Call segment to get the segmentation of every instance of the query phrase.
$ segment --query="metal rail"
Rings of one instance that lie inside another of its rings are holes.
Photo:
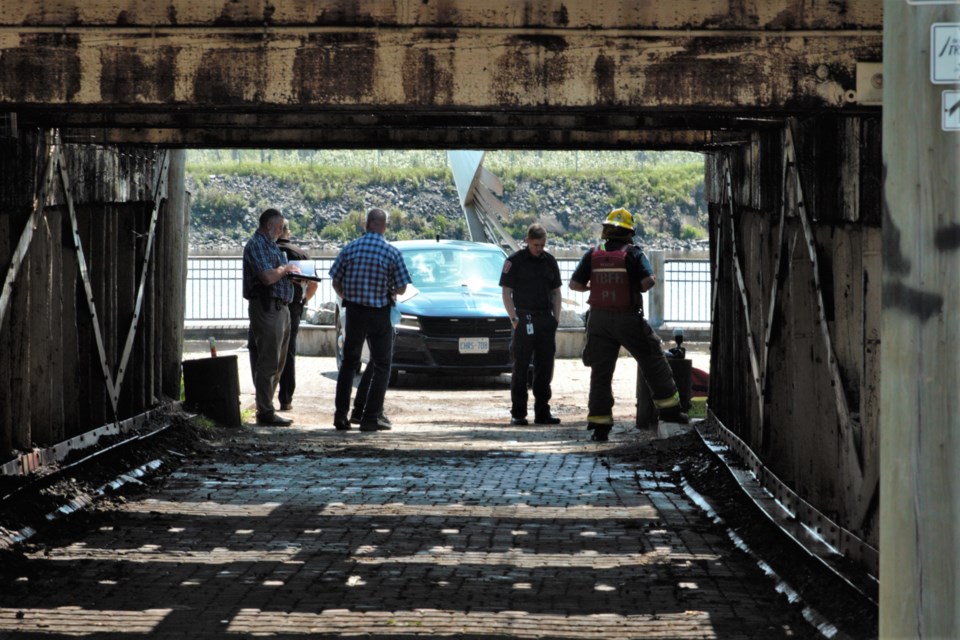
[[[238,257],[203,257],[195,256],[188,259],[187,293],[185,321],[248,321],[246,302],[242,297],[242,259]],[[663,262],[664,308],[661,312],[665,322],[678,325],[710,325],[712,308],[710,302],[713,287],[709,260],[668,259]],[[570,291],[568,283],[579,259],[558,259],[562,283],[561,295],[567,306],[581,312],[586,310],[587,293]],[[309,306],[314,309],[337,300],[329,280],[320,281],[317,292]],[[315,260],[317,273],[325,274],[334,258],[319,258]],[[650,311],[649,294],[644,294],[645,308]]]
[[[706,446],[725,466],[747,495],[771,521],[806,551],[852,587],[875,603],[878,599],[879,551],[848,530],[840,526],[802,498],[774,474],[745,442],[722,424],[715,414],[708,412],[709,419],[695,430]],[[859,580],[838,561],[841,557],[852,559],[866,570],[867,578]],[[727,455],[728,450],[734,452],[749,471],[737,470]],[[708,429],[716,429],[716,438],[707,433]]]

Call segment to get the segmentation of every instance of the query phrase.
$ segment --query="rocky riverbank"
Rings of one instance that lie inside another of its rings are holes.
[[[298,243],[317,256],[334,255],[349,237],[344,237],[343,228],[356,223],[368,208],[379,205],[402,219],[401,227],[414,237],[433,237],[439,228],[445,238],[466,238],[463,216],[452,180],[424,178],[358,185],[341,184],[329,194],[305,194],[300,186],[266,175],[227,174],[188,178],[188,188],[192,197],[190,243],[192,255],[238,255],[255,228],[258,215],[267,206],[279,207],[291,221]],[[550,250],[560,257],[579,256],[599,233],[600,223],[616,197],[603,179],[555,181],[549,184],[537,180],[512,180],[501,201],[511,210],[504,224],[517,238],[531,221],[538,221],[548,229]],[[650,195],[629,206],[638,221],[638,235],[642,244],[649,249],[707,249],[707,240],[701,238],[706,221],[701,188],[682,200],[666,203]]]

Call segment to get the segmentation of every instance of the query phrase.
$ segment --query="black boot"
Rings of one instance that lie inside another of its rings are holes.
[[[662,421],[683,424],[688,424],[689,420],[688,416],[682,409],[681,405],[676,405],[669,408],[659,410],[659,419]]]
[[[608,437],[613,425],[611,424],[588,423],[587,430],[593,431],[591,438],[593,441],[604,442],[608,441]]]

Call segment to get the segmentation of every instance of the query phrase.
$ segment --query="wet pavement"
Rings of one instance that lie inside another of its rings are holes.
[[[798,604],[790,604],[749,555],[739,550],[713,523],[689,491],[664,474],[623,462],[609,454],[619,447],[642,447],[655,437],[632,426],[630,366],[624,367],[617,396],[627,407],[609,445],[591,443],[584,428],[585,374],[577,361],[558,362],[554,410],[565,421],[559,426],[510,427],[506,424],[509,389],[504,380],[404,380],[389,392],[387,405],[395,430],[372,434],[336,431],[329,425],[334,382],[332,359],[301,358],[301,384],[294,400],[295,428],[279,429],[253,427],[208,433],[212,445],[201,453],[171,452],[167,475],[101,503],[71,526],[29,541],[19,562],[0,571],[0,638],[92,637],[97,638],[389,637],[533,638],[820,638]],[[247,401],[249,372],[240,372]]]

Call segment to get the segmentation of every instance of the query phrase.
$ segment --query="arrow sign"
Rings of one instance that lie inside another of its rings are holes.
[[[942,92],[942,129],[945,131],[960,131],[960,90],[946,90]]]

